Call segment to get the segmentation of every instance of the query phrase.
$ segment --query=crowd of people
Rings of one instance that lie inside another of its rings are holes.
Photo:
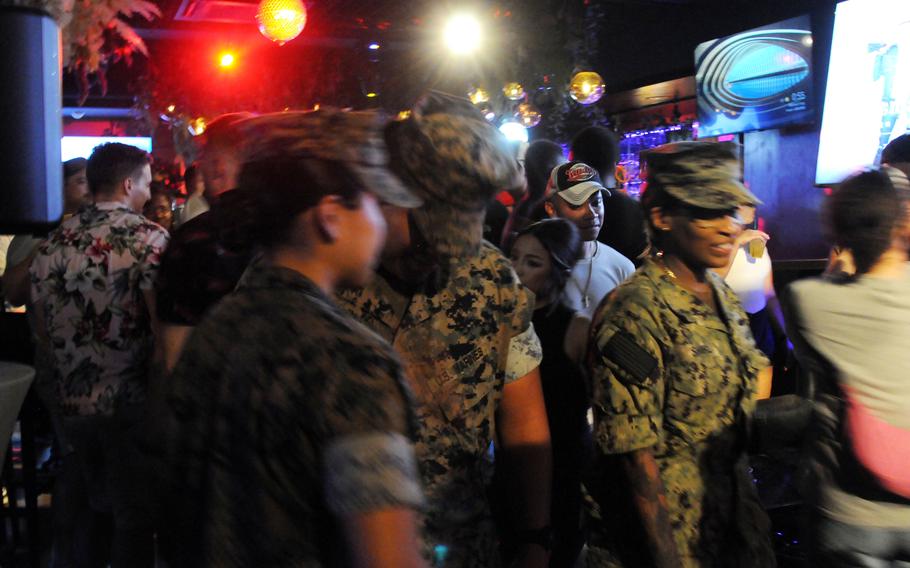
[[[774,290],[766,234],[755,225],[757,198],[741,181],[738,149],[730,143],[677,142],[643,152],[647,184],[639,204],[616,186],[616,143],[611,132],[595,125],[577,133],[567,157],[555,142],[536,140],[521,155],[468,101],[435,92],[420,98],[406,119],[390,120],[378,113],[333,110],[225,115],[209,124],[199,162],[185,172],[188,199],[181,207],[152,181],[149,155],[123,143],[104,143],[87,159],[64,163],[66,219],[45,238],[17,236],[8,254],[2,289],[7,302],[27,305],[36,347],[37,387],[53,418],[59,464],[54,492],[53,566],[312,566],[493,568],[498,567],[774,567],[770,523],[754,487],[747,456],[752,414],[771,393],[773,371],[791,348],[817,385],[816,412],[807,431],[807,536],[817,566],[888,566],[910,561],[910,395],[906,375],[910,330],[910,135],[897,139],[883,154],[884,165],[852,176],[834,190],[825,207],[833,260],[824,277],[797,282],[779,302]],[[517,200],[490,238],[490,204],[503,192]]]

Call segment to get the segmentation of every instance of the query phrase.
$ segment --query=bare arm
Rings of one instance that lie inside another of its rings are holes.
[[[390,508],[345,517],[341,521],[343,531],[352,552],[352,565],[356,568],[422,568],[427,567],[419,553],[415,513],[409,509]]]
[[[637,519],[648,546],[648,551],[651,557],[651,565],[660,568],[679,567],[681,563],[674,538],[667,507],[667,500],[663,483],[659,475],[659,469],[651,450],[646,448],[614,456],[618,470],[632,500],[633,509],[637,514]]]
[[[756,396],[756,400],[758,400],[770,398],[772,389],[773,367],[768,367],[759,372],[758,377],[758,384]]]
[[[12,267],[9,267],[2,276],[3,293],[6,299],[14,306],[20,306],[29,302],[30,286],[29,267],[37,252],[37,246],[23,261]]]
[[[512,526],[518,531],[539,529],[550,525],[550,495],[552,471],[552,460],[549,430],[538,368],[534,368],[530,373],[505,385],[497,416],[497,425],[502,453],[497,456],[497,463],[506,468],[508,480],[514,481],[511,501],[515,509],[515,519]],[[543,548],[533,546],[524,552],[520,565],[546,567],[549,556]]]

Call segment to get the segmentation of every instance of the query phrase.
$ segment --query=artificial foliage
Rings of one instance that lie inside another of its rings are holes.
[[[61,27],[64,67],[76,76],[80,89],[80,105],[84,102],[90,90],[92,77],[97,78],[103,94],[106,90],[105,73],[107,65],[124,59],[128,64],[135,52],[148,56],[147,46],[125,19],[137,16],[150,20],[161,15],[158,5],[146,0],[0,0],[0,6],[14,6],[41,10],[55,18]]]

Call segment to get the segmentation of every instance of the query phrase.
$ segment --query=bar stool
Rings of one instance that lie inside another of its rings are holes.
[[[0,456],[5,456],[18,414],[35,375],[34,368],[23,364],[0,361]],[[3,464],[0,462],[0,476],[3,471]]]
[[[5,463],[13,464],[12,460],[7,458],[7,451],[17,418],[35,375],[35,371],[33,367],[18,363],[0,361],[0,459],[0,484],[6,492],[8,506],[0,503],[0,533],[0,542],[6,543],[7,527],[6,519],[9,518],[14,550],[19,538],[19,517],[23,515],[18,505],[18,490],[22,483],[17,483],[17,473],[11,470],[3,471]],[[33,483],[25,484],[27,508],[26,518],[30,529],[28,537],[31,545],[37,545],[37,534],[32,534],[32,530],[37,530],[37,522],[28,522],[37,520],[37,511],[33,505],[36,497]],[[24,432],[21,440],[23,473],[29,468],[33,469],[34,452],[24,452],[25,446],[31,444]],[[30,546],[30,565],[34,565],[37,558],[37,546]]]

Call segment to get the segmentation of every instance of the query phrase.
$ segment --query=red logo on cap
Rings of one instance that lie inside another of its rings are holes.
[[[579,163],[570,167],[566,173],[567,179],[571,183],[586,181],[592,179],[596,174],[595,170],[591,167],[583,163]]]

